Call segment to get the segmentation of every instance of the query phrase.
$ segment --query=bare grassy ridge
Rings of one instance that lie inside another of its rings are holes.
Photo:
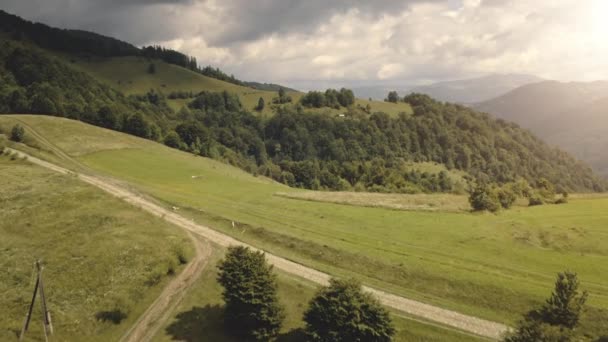
[[[443,194],[392,194],[357,192],[334,192],[312,191],[303,191],[301,192],[278,192],[274,194],[276,196],[294,199],[342,204],[366,207],[375,207],[399,210],[430,211],[465,212],[471,210],[467,197],[463,195]]]
[[[142,94],[152,89],[159,90],[166,94],[175,91],[191,91],[195,92],[206,91],[218,92],[225,90],[239,95],[240,100],[246,109],[252,111],[257,106],[260,96],[264,99],[266,105],[262,115],[273,115],[271,107],[273,98],[277,96],[277,92],[258,90],[233,84],[205,76],[186,69],[157,60],[151,61],[142,57],[132,57],[96,58],[86,59],[69,56],[61,55],[59,56],[71,61],[72,66],[90,74],[106,84],[127,94]],[[366,99],[356,99],[356,104],[365,107],[369,104],[373,112],[381,111],[393,115],[403,112],[408,113],[413,111],[408,103],[391,103],[380,101],[370,101]],[[169,104],[174,110],[178,110],[188,101],[180,100],[170,100]],[[287,92],[293,99],[293,103],[298,102],[303,93],[299,92]],[[330,108],[322,108],[331,114],[338,114],[344,112],[344,108],[338,110]],[[156,67],[156,73],[150,75],[147,70],[150,63],[154,63]]]

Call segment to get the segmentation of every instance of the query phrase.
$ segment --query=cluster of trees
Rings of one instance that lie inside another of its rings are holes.
[[[559,198],[556,198],[555,186],[545,178],[540,178],[531,185],[525,179],[521,179],[501,185],[493,184],[479,184],[469,190],[469,201],[474,211],[486,211],[495,212],[501,209],[508,209],[515,203],[518,198],[526,199],[529,206],[533,206],[545,204],[560,204],[567,203],[568,199],[568,193],[564,191]]]
[[[191,70],[197,71],[199,70],[198,65],[196,58],[192,56],[188,56],[184,54],[174,50],[165,48],[161,46],[145,46],[139,51],[138,55],[152,59],[159,59],[171,64],[177,65]]]
[[[306,107],[318,108],[327,107],[338,109],[341,107],[347,107],[352,105],[355,103],[355,99],[353,91],[342,87],[339,91],[335,89],[328,89],[324,92],[315,91],[311,91],[304,95],[300,100],[301,104]]]
[[[291,103],[292,101],[292,97],[288,95],[287,94],[284,88],[279,88],[278,92],[278,96],[273,98],[272,102],[274,103],[272,104],[284,104]]]
[[[171,91],[167,96],[168,99],[188,99],[193,98],[200,93],[196,93],[192,91]]]
[[[390,91],[388,94],[386,99],[384,100],[387,102],[396,103],[400,101],[401,99],[397,92],[395,91]]]
[[[231,247],[219,265],[218,281],[224,288],[222,295],[225,302],[224,320],[227,332],[245,340],[268,341],[277,337],[284,318],[284,310],[278,299],[277,292],[278,285],[272,267],[267,262],[263,253],[252,251],[245,247]],[[340,280],[332,279],[329,286],[320,289],[310,303],[304,315],[305,329],[308,339],[312,341],[362,341],[379,342],[390,341],[395,332],[389,313],[369,294],[363,292],[360,284],[353,280]]]
[[[579,292],[579,281],[575,273],[570,272],[558,273],[554,290],[549,299],[541,306],[525,314],[523,319],[519,321],[515,329],[506,336],[504,342],[520,342],[543,341],[568,342],[581,340],[581,333],[576,329],[579,325],[580,320],[588,295],[587,291]]]

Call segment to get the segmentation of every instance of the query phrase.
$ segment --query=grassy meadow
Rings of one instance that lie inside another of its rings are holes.
[[[73,66],[92,75],[99,80],[126,94],[142,94],[152,89],[159,90],[166,94],[175,91],[188,91],[199,92],[203,90],[217,92],[225,90],[239,95],[240,100],[245,108],[251,111],[257,106],[260,97],[264,98],[266,106],[260,115],[272,115],[272,99],[277,96],[276,92],[258,90],[233,84],[205,76],[186,69],[159,60],[153,61],[157,71],[153,74],[149,74],[147,70],[151,61],[143,57],[83,58],[68,56],[60,56],[72,62]],[[411,107],[405,103],[391,103],[380,101],[370,101],[366,99],[357,99],[356,104],[365,107],[369,104],[373,112],[380,111],[395,115],[401,112],[412,113]],[[178,99],[168,101],[170,106],[175,110],[180,109],[189,101]],[[293,99],[293,103],[297,102],[304,93],[298,92],[287,92]],[[344,112],[345,109],[338,110],[327,108],[321,109],[334,115]]]
[[[422,194],[410,195],[379,193],[355,192],[335,192],[313,191],[299,191],[295,192],[277,192],[274,196],[284,197],[290,199],[302,200],[367,207],[412,211],[429,211],[452,212],[465,212],[470,211],[470,207],[467,196],[463,195],[445,194]]]
[[[43,275],[45,291],[55,330],[54,338],[58,341],[116,341],[158,295],[173,273],[181,271],[181,261],[191,258],[191,241],[185,234],[166,223],[70,176],[60,175],[3,154],[0,158],[0,267],[0,306],[2,310],[0,317],[0,341],[17,341],[32,294],[34,283],[34,261],[40,259],[44,265]],[[39,296],[38,297],[26,341],[43,341]]]
[[[548,297],[557,272],[568,270],[577,272],[584,288],[589,291],[589,309],[583,321],[583,328],[591,337],[608,332],[608,198],[572,198],[569,204],[513,209],[496,214],[441,211],[415,211],[347,205],[280,197],[277,193],[308,193],[308,191],[293,189],[261,177],[255,177],[219,162],[177,151],[158,144],[60,118],[20,116],[21,120],[66,154],[94,170],[127,181],[140,190],[169,205],[181,207],[181,213],[221,231],[277,254],[338,276],[355,276],[367,284],[416,299],[477,316],[507,323],[514,323],[521,314]],[[15,118],[0,117],[1,124]],[[231,221],[236,221],[236,228],[232,228]]]

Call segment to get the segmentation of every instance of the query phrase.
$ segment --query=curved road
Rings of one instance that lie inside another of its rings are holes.
[[[196,223],[150,201],[108,180],[93,176],[77,173],[18,151],[9,149],[14,152],[26,157],[33,163],[60,173],[74,175],[83,181],[99,188],[123,200],[186,230],[201,236],[210,241],[224,247],[239,245],[249,247],[255,250],[260,250],[256,248],[210,228]],[[364,290],[368,291],[378,298],[383,305],[410,315],[451,327],[477,335],[493,339],[499,339],[509,328],[505,325],[434,306],[399,296],[383,291],[364,286]],[[327,274],[266,252],[267,260],[280,270],[303,278],[321,285],[327,285],[331,276]]]

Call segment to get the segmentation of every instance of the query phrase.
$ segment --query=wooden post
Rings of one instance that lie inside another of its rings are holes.
[[[38,260],[36,263],[38,271],[39,283],[39,290],[41,302],[42,316],[43,329],[45,338],[45,341],[48,341],[48,314],[44,292],[44,289],[42,275],[42,271],[43,269]]]
[[[19,338],[20,342],[23,338],[25,333],[28,329],[32,314],[33,308],[38,290],[39,283],[40,279],[40,276],[38,272],[36,279],[36,281],[32,298],[24,324]]]
[[[41,300],[41,304],[43,317],[43,328],[45,337],[45,341],[48,341],[48,335],[53,333],[53,329],[51,321],[51,317],[47,307],[42,277],[42,267],[39,260],[36,263],[37,272],[36,281],[32,297],[28,311],[19,339],[21,341],[28,329],[32,314],[37,294],[39,293]]]

